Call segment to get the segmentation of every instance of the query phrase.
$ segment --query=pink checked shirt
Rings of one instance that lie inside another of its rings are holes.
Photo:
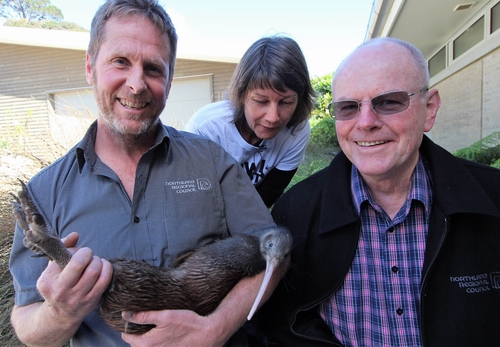
[[[342,287],[319,307],[320,314],[337,338],[346,346],[399,346],[409,346],[414,347],[422,345],[418,313],[419,311],[421,271],[423,264],[429,217],[432,200],[432,185],[422,159],[420,158],[413,174],[407,201],[392,221],[385,212],[372,198],[368,189],[357,169],[353,165],[351,182],[353,201],[362,221],[361,234],[356,254]]]

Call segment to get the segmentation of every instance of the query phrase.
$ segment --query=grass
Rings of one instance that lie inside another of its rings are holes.
[[[319,171],[325,167],[329,165],[334,156],[339,152],[339,148],[335,146],[318,146],[313,143],[309,143],[305,155],[303,162],[302,162],[292,180],[286,189],[287,190],[294,185],[299,182],[311,175]]]

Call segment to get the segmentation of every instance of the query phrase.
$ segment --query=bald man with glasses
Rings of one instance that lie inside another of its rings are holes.
[[[426,61],[418,49],[404,41],[390,38],[378,38],[364,43],[346,58],[334,75],[332,86],[333,103],[328,107],[334,118],[341,151],[328,167],[297,184],[278,200],[272,211],[276,223],[290,228],[294,237],[291,269],[259,314],[259,320],[271,346],[492,346],[500,344],[500,170],[457,158],[430,140],[424,133],[431,130],[441,103],[439,91],[429,88],[429,76]]]

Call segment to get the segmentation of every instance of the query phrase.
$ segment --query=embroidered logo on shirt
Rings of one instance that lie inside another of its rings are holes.
[[[208,179],[204,178],[198,178],[197,181],[198,189],[201,190],[209,190],[211,187],[211,183]]]
[[[195,180],[191,180],[175,181],[165,182],[166,186],[171,188],[175,193],[180,194],[190,193],[195,192],[199,190],[209,190],[211,187],[211,183],[209,179],[203,178],[199,178]]]

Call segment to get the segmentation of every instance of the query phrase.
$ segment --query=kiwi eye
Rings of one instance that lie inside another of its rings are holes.
[[[268,247],[269,245],[269,248],[273,248],[274,244],[273,243],[269,243]]]

